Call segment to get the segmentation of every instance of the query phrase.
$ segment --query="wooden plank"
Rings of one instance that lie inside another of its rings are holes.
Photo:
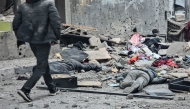
[[[53,79],[60,78],[65,78],[72,77],[68,74],[51,74],[51,76]]]
[[[81,87],[101,87],[102,83],[98,81],[78,81],[78,86]]]
[[[89,55],[89,57],[87,58],[91,59],[100,60],[111,59],[111,58],[107,50],[105,49],[107,48],[102,48],[97,51],[83,51]]]
[[[98,30],[96,28],[85,26],[78,25],[74,25],[74,28],[81,29],[94,30]],[[62,26],[64,26],[69,27],[73,25],[71,24],[62,24]]]

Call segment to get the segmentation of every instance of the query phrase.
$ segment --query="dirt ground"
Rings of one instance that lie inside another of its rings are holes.
[[[46,90],[39,90],[35,86],[31,92],[31,97],[34,101],[29,103],[24,101],[21,97],[17,95],[17,89],[21,88],[25,81],[26,80],[16,80],[18,76],[19,75],[12,75],[11,77],[7,78],[3,78],[0,83],[0,109],[41,109],[45,108],[50,109],[73,109],[71,108],[80,109],[189,109],[190,107],[190,95],[188,94],[182,94],[176,93],[174,100],[163,100],[143,98],[138,98],[128,99],[127,100],[125,96],[107,95],[95,94],[91,94],[75,92],[60,92],[58,95],[54,96],[48,96],[49,92]],[[111,87],[107,85],[109,81],[103,83],[102,88],[80,88],[78,89],[93,90],[101,91],[116,92],[121,92],[122,94],[122,90],[117,87]],[[84,79],[97,80],[101,76],[102,78],[107,76],[108,75],[104,75],[98,74],[92,71],[84,73],[78,74],[78,79]],[[162,88],[167,88],[167,84],[162,84],[164,85],[152,85],[145,88],[157,89]],[[43,80],[42,78],[37,84],[42,86]],[[185,100],[181,100],[177,99],[180,97],[185,97]]]

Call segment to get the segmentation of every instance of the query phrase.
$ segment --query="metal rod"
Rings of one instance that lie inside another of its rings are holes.
[[[133,97],[142,98],[158,99],[162,99],[173,100],[174,98],[175,97],[169,96],[161,96],[149,95],[135,94],[120,93],[106,92],[99,91],[95,91],[91,90],[92,91],[86,90],[75,89],[67,88],[58,88],[62,91],[66,91],[77,92],[89,93],[102,94],[114,95],[125,96],[132,95]],[[43,89],[47,90],[49,88],[46,87],[38,86],[35,88]]]

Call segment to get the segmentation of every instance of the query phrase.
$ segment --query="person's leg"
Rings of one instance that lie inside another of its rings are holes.
[[[119,85],[121,89],[125,89],[126,87],[130,87],[136,79],[138,75],[137,76],[138,70],[133,70],[129,72],[126,77],[123,81],[121,81],[120,85]]]
[[[138,91],[142,91],[143,88],[148,85],[148,84],[150,80],[150,78],[148,74],[144,72],[145,73],[143,73],[138,77],[136,81],[140,84],[140,85],[138,89]]]
[[[150,79],[149,75],[145,72],[138,70],[134,73],[136,73],[136,77],[138,77],[136,79],[130,87],[126,87],[124,90],[124,93],[132,93],[140,91],[144,88],[143,87],[147,85]]]
[[[50,44],[42,44],[36,45],[38,44],[30,44],[32,50],[34,54],[37,59],[37,65],[35,66],[33,70],[33,74],[27,81],[24,85],[21,90],[25,92],[28,92],[29,93],[32,88],[33,88],[36,83],[40,78],[41,76],[45,74],[48,67],[48,60],[50,48],[51,47]]]
[[[45,83],[48,87],[50,94],[51,95],[56,95],[56,93],[58,90],[54,84],[51,76],[50,71],[49,65],[48,64],[46,71],[46,72],[43,76]]]

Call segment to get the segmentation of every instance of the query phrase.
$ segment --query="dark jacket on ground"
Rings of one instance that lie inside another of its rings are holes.
[[[52,41],[56,41],[60,39],[61,31],[61,24],[60,17],[56,8],[52,0],[26,0],[26,2],[20,5],[15,15],[15,17],[13,21],[13,29],[18,40],[21,41],[28,42],[34,44],[38,44],[51,43]]]
[[[143,71],[149,75],[150,79],[149,83],[152,84],[161,84],[166,82],[166,78],[165,78],[158,76],[158,75],[155,70],[151,67],[146,67],[148,68],[144,68],[138,69],[138,68],[135,70],[139,70]]]

